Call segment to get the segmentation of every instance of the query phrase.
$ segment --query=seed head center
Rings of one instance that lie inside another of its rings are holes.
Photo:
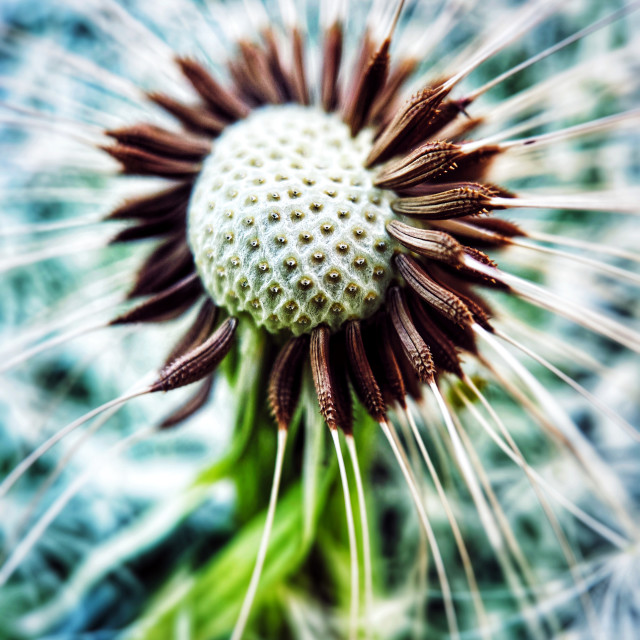
[[[271,332],[289,331],[297,336],[324,322],[335,331],[348,319],[365,319],[379,308],[393,274],[391,259],[396,246],[384,225],[394,217],[389,204],[390,194],[373,186],[373,173],[362,166],[371,146],[371,132],[367,129],[354,139],[339,118],[314,108],[289,105],[257,109],[247,118],[227,128],[214,143],[212,154],[206,159],[189,205],[188,220],[189,241],[202,282],[216,303],[234,314],[245,311]]]

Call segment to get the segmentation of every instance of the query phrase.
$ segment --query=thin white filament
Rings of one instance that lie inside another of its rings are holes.
[[[593,270],[598,271],[615,279],[624,280],[636,285],[640,285],[640,275],[631,272],[588,257],[572,254],[558,249],[536,245],[536,244],[517,238],[511,238],[509,242],[511,246],[515,246],[545,254],[552,255],[578,263],[582,264]]]
[[[89,106],[80,101],[76,100],[45,84],[45,79],[25,81],[21,78],[0,77],[0,87],[11,90],[14,95],[20,95],[21,100],[36,98],[40,104],[46,99],[49,105],[61,111],[69,111],[82,122],[92,125],[96,125],[104,129],[113,127],[123,122],[123,118],[115,117],[104,110],[97,109]],[[46,80],[50,81],[50,77],[46,76]]]
[[[191,618],[190,608],[184,604],[176,617],[174,629],[175,636],[175,640],[192,640],[191,625],[192,627]]]
[[[607,16],[586,27],[508,70],[493,79],[481,87],[469,94],[468,98],[474,100],[481,95],[516,74],[522,71],[568,46],[607,26],[635,10],[639,8],[640,2],[636,0]]]
[[[279,11],[284,25],[290,30],[300,27],[300,21],[297,9],[293,1],[291,0],[278,0]],[[267,24],[269,22],[268,17],[266,17]]]
[[[503,140],[516,139],[523,134],[537,128],[545,126],[555,122],[560,119],[564,119],[575,115],[584,111],[584,105],[580,103],[577,100],[573,101],[568,100],[554,107],[554,109],[544,110],[536,115],[527,118],[508,128],[504,128],[504,123],[499,132],[481,139],[486,144]],[[481,116],[480,120],[494,121],[489,116]],[[454,133],[454,137],[459,137],[459,134]]]
[[[632,438],[637,441],[640,441],[640,433],[616,412],[605,404],[596,396],[590,392],[546,359],[502,331],[496,329],[496,335],[509,343],[539,363],[576,391],[591,403],[596,409],[622,429]]]
[[[426,622],[424,600],[428,590],[429,551],[427,537],[423,527],[419,527],[419,542],[415,572],[416,576],[415,603],[416,613],[413,626],[413,638],[423,638]],[[395,409],[396,416],[402,430],[410,458],[410,463],[414,469],[420,468],[419,452],[412,436],[411,431],[406,415],[405,407],[397,402]],[[427,498],[427,489],[425,479],[419,478],[422,480],[420,489],[426,502]]]
[[[380,25],[384,24],[385,13],[388,7],[386,0],[372,0],[370,7],[367,14],[366,25],[366,31],[368,31],[370,35],[375,33],[380,40],[382,38],[381,34],[382,30]]]
[[[88,4],[92,4],[99,10],[97,14],[93,14],[94,19],[99,19],[105,23],[105,31],[109,36],[115,29],[107,23],[115,15],[120,22],[122,34],[116,34],[126,40],[127,37],[133,37],[134,41],[126,44],[144,44],[144,47],[149,49],[149,54],[163,57],[167,63],[172,59],[174,53],[170,46],[161,38],[154,33],[149,27],[139,20],[123,6],[114,0],[89,0]],[[76,9],[81,9],[76,3]],[[126,29],[131,30],[127,33]]]
[[[453,413],[452,416],[464,445],[488,499],[499,527],[510,550],[528,586],[531,590],[531,597],[534,601],[536,610],[541,610],[541,603],[535,601],[534,589],[540,587],[540,583],[536,578],[530,564],[523,551],[504,511],[501,506],[495,493],[491,487],[491,483],[473,444],[457,416]],[[502,552],[502,556],[497,555],[503,569],[508,572],[509,582],[515,592],[520,608],[526,615],[536,638],[542,638],[542,630],[536,618],[531,618],[527,598],[527,593],[522,590],[508,556]],[[560,625],[552,613],[548,619],[556,634],[559,633]]]
[[[497,549],[502,548],[502,540],[493,520],[492,516],[476,477],[473,471],[469,460],[443,398],[436,384],[431,382],[430,387],[435,397],[449,434],[458,463],[478,510],[480,517],[484,524],[486,529],[487,535],[492,545]]]
[[[48,223],[38,223],[11,227],[7,227],[0,229],[0,237],[24,235],[39,233],[50,233],[88,226],[102,222],[105,217],[100,214],[92,215],[54,222]]]
[[[335,24],[341,25],[345,23],[346,11],[348,7],[348,3],[344,3],[339,0],[327,0],[327,1],[320,3],[320,25],[325,31]]]
[[[458,550],[460,554],[470,590],[472,600],[478,621],[478,627],[480,635],[485,638],[489,638],[489,623],[468,551],[456,519],[446,494],[418,428],[411,410],[407,409],[406,413],[412,433],[427,467],[451,527]]]
[[[4,202],[44,202],[59,201],[64,203],[81,204],[94,204],[92,205],[104,204],[106,194],[97,189],[94,191],[86,187],[48,187],[31,186],[27,187],[19,186],[3,186],[0,190],[0,194]],[[114,206],[121,198],[113,198]]]
[[[556,490],[539,475],[534,469],[530,468],[531,472],[541,484],[554,498],[560,504],[588,527],[595,531],[614,545],[620,547],[629,542],[620,534],[584,512],[567,498]],[[583,464],[573,447],[568,441],[548,420],[531,400],[494,367],[487,361],[482,362],[505,389],[541,423],[550,431],[556,440],[565,441],[569,451],[579,464]]]
[[[391,24],[388,31],[387,36],[389,40],[392,38],[395,31],[405,5],[405,0],[396,0],[396,7],[391,20]]]
[[[60,476],[81,447],[105,425],[123,406],[123,404],[119,404],[102,413],[86,431],[85,430],[64,455],[57,463],[55,469],[49,474],[27,506],[25,512],[16,527],[15,537],[21,537],[23,532],[23,528],[30,520],[36,508],[48,490]],[[143,377],[142,381],[132,387],[131,392],[138,390],[147,385],[144,381],[148,378],[150,383],[157,372],[151,371],[147,376]]]
[[[359,583],[359,575],[358,558],[354,520],[349,489],[348,480],[345,466],[340,445],[339,434],[337,429],[330,429],[336,452],[344,497],[349,542],[350,558],[350,574],[351,582],[349,628],[349,640],[355,640],[358,632]]]
[[[25,362],[43,352],[87,334],[105,327],[107,323],[102,322],[90,324],[86,326],[72,329],[59,335],[53,337],[41,343],[23,351],[14,357],[7,360],[0,367],[0,374],[5,372]]]
[[[25,130],[33,129],[42,129],[67,136],[90,147],[104,144],[107,140],[102,131],[98,126],[82,123],[72,119],[5,102],[0,100],[0,121],[5,124],[18,127]],[[8,113],[1,112],[5,109]]]
[[[496,268],[485,265],[465,255],[464,263],[478,271],[505,283],[523,298],[542,308],[563,316],[581,326],[606,337],[622,345],[635,352],[640,354],[640,334],[609,318],[557,295],[540,286]]]
[[[504,424],[488,401],[469,377],[465,377],[464,381],[472,390],[483,405],[499,428],[515,455],[517,455],[523,463],[521,467],[525,473],[548,520],[558,540],[581,598],[590,626],[594,629],[599,628],[594,615],[593,605],[587,591],[582,573],[579,567],[575,556],[561,526],[541,489],[529,472],[529,466],[520,450]],[[457,394],[463,401],[465,405],[481,424],[487,421],[460,390],[456,389]]]
[[[454,24],[459,13],[464,9],[469,10],[476,0],[448,0],[441,8],[437,16],[424,31],[424,35],[415,42],[407,44],[409,48],[405,54],[407,58],[421,61],[426,60],[431,53],[450,31]]]
[[[635,532],[637,528],[629,514],[629,497],[627,491],[618,478],[601,458],[598,452],[548,391],[493,335],[485,332],[484,338],[503,359],[506,364],[513,370],[538,403],[547,413],[550,420],[541,412],[535,414],[541,422],[568,450],[582,469],[594,490],[604,503],[610,506],[627,531]],[[530,401],[529,411],[536,405]],[[496,368],[488,367],[497,376]],[[500,380],[507,389],[504,378]]]
[[[628,548],[629,541],[606,525],[584,511],[560,492],[533,468],[529,466],[521,457],[517,456],[491,426],[485,420],[480,423],[500,449],[516,464],[529,474],[535,481],[540,486],[564,508],[587,527],[608,541],[614,546],[623,550]]]
[[[256,33],[262,33],[269,26],[270,22],[266,9],[262,1],[248,0],[243,0],[244,13],[252,29]]]
[[[112,309],[122,301],[122,295],[118,293],[94,300],[85,300],[80,288],[73,293],[73,305],[68,305],[73,309],[73,313],[62,313],[57,318],[41,323],[35,323],[15,335],[9,335],[6,344],[0,345],[0,360],[4,360],[24,348],[27,343],[39,341],[48,335],[58,330],[71,325],[92,315]],[[92,286],[99,291],[113,282],[119,284],[129,284],[132,270],[128,268],[102,281],[95,281]],[[77,304],[80,298],[81,303]]]
[[[73,143],[67,144],[61,141],[61,134],[49,130],[27,141],[26,153],[14,153],[9,157],[2,158],[7,168],[15,172],[15,176],[20,179],[38,174],[38,178],[50,180],[59,180],[61,175],[71,174],[93,178],[98,177],[107,181],[115,180],[122,175],[122,164],[112,156],[103,152],[96,147]],[[154,177],[148,180],[158,182]]]
[[[550,351],[568,361],[579,365],[593,374],[605,375],[612,370],[590,354],[577,347],[576,345],[565,342],[553,335],[540,329],[535,328],[514,316],[505,314],[500,314],[500,324],[508,326],[510,330],[518,333],[526,339],[532,340],[543,349]]]
[[[505,574],[507,580],[520,602],[523,614],[526,618],[531,630],[536,636],[540,636],[539,622],[532,614],[523,597],[521,585],[509,556],[506,552],[503,539],[490,507],[474,472],[473,467],[445,401],[436,383],[432,382],[429,386],[434,395],[452,444],[454,455],[477,510],[489,541]]]
[[[139,555],[141,549],[150,547],[163,535],[172,531],[177,521],[186,516],[211,495],[205,487],[193,487],[185,492],[181,492],[176,496],[169,496],[144,516],[111,537],[97,548],[92,550],[87,559],[69,578],[56,594],[52,602],[30,612],[21,619],[21,631],[30,637],[44,638],[46,634],[45,630],[54,625],[64,616],[77,610],[77,594],[86,592],[92,588],[106,575],[110,574],[115,566],[120,566]],[[195,581],[195,577],[185,575],[181,585],[182,592],[186,593]]]
[[[508,548],[527,585],[527,590],[523,589],[506,550],[497,555],[503,571],[507,572],[508,582],[515,594],[520,608],[529,623],[532,634],[539,639],[545,637],[539,619],[532,615],[530,601],[534,604],[534,611],[544,611],[542,604],[537,596],[537,591],[540,587],[540,581],[536,578],[531,565],[523,550],[513,529],[492,488],[488,474],[480,459],[475,447],[457,416],[452,414],[454,422],[483,488]],[[552,611],[546,615],[554,633],[559,634],[560,625],[555,616]]]
[[[441,586],[444,607],[452,640],[460,640],[460,636],[450,588],[443,560],[432,528],[427,516],[426,511],[419,493],[414,475],[410,469],[394,428],[389,422],[379,422],[381,427],[392,449],[408,487],[418,514],[419,519],[426,533],[432,552],[436,569]]]
[[[634,215],[640,215],[640,207],[635,199],[637,193],[632,195],[626,200],[622,199],[618,193],[594,192],[593,193],[557,196],[530,194],[521,194],[512,198],[505,198],[497,197],[491,198],[491,204],[496,207],[509,208],[563,209],[568,210],[599,212],[597,211],[620,213]]]
[[[62,511],[71,499],[75,496],[85,483],[95,476],[101,466],[111,458],[119,455],[127,449],[155,432],[157,427],[153,426],[134,433],[123,439],[105,452],[98,468],[94,465],[90,467],[73,481],[41,517],[32,528],[24,539],[17,545],[0,570],[0,587],[2,587],[13,574],[39,540],[49,526]]]
[[[463,233],[467,233],[481,239],[486,238],[493,239],[505,243],[509,246],[514,246],[529,250],[556,256],[568,260],[583,264],[596,271],[601,272],[611,277],[640,285],[640,275],[589,257],[578,255],[554,248],[543,246],[519,237],[510,237],[506,238],[490,230],[478,228],[464,222],[456,221],[440,221],[438,225],[445,229],[460,229]],[[515,202],[514,207],[519,207],[520,199],[494,198],[491,203],[496,204],[503,202]],[[595,202],[588,201],[590,205],[595,205],[595,208],[600,209]],[[534,237],[528,231],[526,235],[529,239]],[[640,256],[634,256],[635,260],[640,261]],[[537,202],[544,203],[544,198]],[[603,201],[602,206],[607,206]]]
[[[552,234],[535,231],[527,230],[527,237],[537,241],[567,246],[591,252],[598,253],[635,262],[640,263],[640,254],[629,251],[616,247],[608,246],[579,239]]]
[[[614,257],[640,263],[640,255],[626,250],[562,236],[528,230],[522,234],[528,239],[545,243],[564,245],[593,253],[600,253]],[[453,233],[460,233],[474,239],[495,241],[509,245],[515,245],[533,249],[544,252],[550,252],[548,248],[530,243],[518,237],[506,237],[496,232],[469,224],[459,220],[441,220],[431,222],[434,226]],[[614,269],[611,274],[619,275],[622,271],[621,277],[627,277],[631,272],[625,270],[620,270],[602,262],[565,252],[553,250],[554,254],[574,260],[593,264],[594,268]],[[612,207],[626,208],[626,204],[613,203]],[[604,202],[597,210],[604,210],[608,205]],[[613,194],[609,194],[610,202],[617,197]],[[632,278],[636,278],[637,274],[631,273]],[[596,204],[592,200],[590,204]]]
[[[266,519],[260,543],[256,560],[248,589],[242,604],[239,616],[231,636],[231,640],[240,640],[244,632],[257,591],[268,548],[269,541],[275,515],[287,438],[287,429],[278,428],[277,447],[275,467]]]
[[[550,394],[514,356],[491,334],[477,325],[473,326],[474,331],[497,352],[534,395],[539,403],[549,412],[557,426],[562,429],[563,435],[568,438],[570,433],[573,453],[582,466],[592,483],[595,490],[613,509],[628,531],[637,532],[637,526],[630,517],[623,502],[628,504],[629,499],[626,491],[618,479],[601,459],[590,443],[577,428]]]
[[[567,429],[567,423],[569,419],[563,411],[552,402],[550,410],[540,395],[533,394],[537,399],[537,403],[533,400],[523,391],[486,358],[480,356],[480,361],[493,375],[503,388],[515,399],[516,403],[526,410],[552,438],[556,446],[570,454],[586,475],[591,477],[592,472],[572,441],[560,427]],[[524,375],[532,375],[519,362],[515,361],[517,365],[521,367]],[[523,379],[527,388],[531,391],[531,387],[527,385],[528,381]],[[544,413],[546,408],[549,413]],[[572,427],[568,426],[570,432]]]
[[[635,56],[630,46],[597,55],[585,62],[566,70],[554,73],[544,81],[540,81],[528,88],[483,110],[480,116],[483,124],[492,125],[504,124],[530,112],[536,112],[553,100],[554,110],[558,104],[558,97],[562,95],[563,103],[569,102],[575,104],[577,100],[584,108],[586,100],[596,98],[598,94],[593,91],[589,82],[589,89],[585,89],[585,85],[594,78],[598,78],[598,92],[606,91],[621,95],[633,91],[637,81],[627,60]],[[445,138],[453,136],[459,125],[455,120],[438,135]],[[611,73],[612,68],[616,73]]]
[[[38,251],[23,253],[0,262],[0,273],[8,271],[15,268],[27,266],[53,258],[57,258],[77,253],[81,253],[107,247],[111,241],[111,237],[100,237],[96,238],[85,239],[64,245],[60,246],[52,246]]]
[[[520,139],[501,141],[503,134],[499,134],[463,145],[462,149],[466,154],[480,149],[486,145],[497,145],[501,151],[517,148],[532,149],[554,143],[560,140],[568,140],[586,135],[605,132],[625,124],[635,124],[640,118],[640,109],[635,109],[598,119],[556,131]]]
[[[492,33],[498,32],[498,36],[493,38],[485,45],[480,47],[480,51],[473,55],[451,79],[446,82],[443,86],[448,88],[453,86],[467,76],[484,62],[535,27],[558,9],[551,0],[534,0],[525,5],[509,22],[503,29],[493,29]]]
[[[16,526],[15,533],[12,535],[14,540],[23,536],[24,531],[24,527],[28,524],[45,495],[51,487],[60,476],[83,443],[96,433],[118,410],[122,405],[112,408],[101,415],[82,435],[78,440],[56,465],[55,469],[50,474],[43,483],[39,486],[36,494],[30,501],[24,514]]]
[[[362,478],[359,465],[356,445],[355,440],[352,434],[345,434],[345,439],[354,473],[360,515],[363,556],[364,588],[365,620],[365,636],[368,640],[372,635],[373,588],[372,575],[371,547],[365,495]]]
[[[304,513],[303,537],[306,545],[311,543],[314,533],[314,512],[315,496],[318,492],[319,476],[319,471],[322,465],[323,455],[325,451],[325,428],[320,415],[316,410],[317,400],[313,393],[306,391],[310,386],[303,384],[304,415],[308,417],[304,422],[304,440],[305,444],[303,453],[302,470],[303,503]],[[310,379],[305,382],[310,383]]]
[[[30,467],[51,449],[56,444],[66,436],[90,420],[102,413],[112,408],[128,402],[130,400],[148,393],[150,389],[146,388],[122,396],[107,402],[85,414],[79,418],[59,430],[39,446],[30,454],[21,461],[5,478],[0,485],[0,499],[2,499],[16,482],[28,471]]]
[[[150,30],[137,20],[122,6],[113,0],[93,0],[89,2],[77,0],[67,0],[68,4],[72,6],[77,12],[91,20],[92,25],[101,30],[106,37],[112,40],[125,51],[129,52],[130,70],[134,68],[140,73],[144,67],[148,78],[150,73],[156,73],[155,81],[162,86],[161,78],[168,82],[174,92],[179,95],[190,95],[186,82],[180,75],[174,61],[174,53],[171,48]]]
[[[138,108],[145,110],[147,98],[139,87],[129,80],[107,69],[80,55],[67,50],[54,41],[40,34],[36,36],[20,31],[19,38],[24,46],[42,49],[42,59],[46,59],[57,72],[78,81],[82,81],[88,86],[98,86],[127,102],[130,108],[134,105]],[[10,53],[14,53],[12,48],[0,41],[0,48]]]

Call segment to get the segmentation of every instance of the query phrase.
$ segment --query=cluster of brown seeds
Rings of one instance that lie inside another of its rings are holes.
[[[177,63],[202,100],[197,104],[185,104],[164,94],[150,94],[150,98],[180,121],[185,130],[180,135],[143,123],[108,133],[116,142],[104,150],[121,162],[124,173],[161,176],[178,182],[164,192],[130,201],[111,214],[111,219],[130,220],[133,224],[115,238],[115,243],[156,237],[160,242],[139,272],[129,297],[146,299],[112,323],[157,322],[174,318],[199,302],[200,310],[189,332],[171,354],[152,390],[167,390],[200,380],[206,381],[191,400],[166,422],[171,425],[187,417],[205,403],[215,367],[230,348],[237,322],[229,317],[213,334],[218,312],[207,291],[228,314],[254,310],[265,315],[259,322],[271,330],[293,334],[274,362],[270,388],[271,405],[281,428],[289,422],[296,403],[301,368],[309,355],[321,411],[329,426],[349,429],[352,421],[346,371],[363,405],[378,420],[383,420],[388,403],[405,401],[406,393],[420,394],[420,387],[446,372],[462,377],[460,351],[475,353],[475,325],[490,331],[490,310],[470,285],[505,286],[474,270],[469,259],[488,265],[493,264],[480,248],[504,245],[521,231],[514,225],[485,217],[511,194],[482,180],[489,162],[501,151],[497,146],[466,145],[458,140],[473,124],[463,113],[469,102],[447,99],[455,82],[443,81],[424,88],[399,107],[399,92],[413,68],[405,63],[391,67],[388,37],[379,46],[365,33],[360,54],[349,82],[340,83],[343,36],[340,23],[326,30],[321,85],[321,105],[327,114],[339,113],[353,137],[365,129],[374,133],[362,160],[363,168],[373,172],[377,200],[367,212],[373,225],[381,210],[386,211],[384,235],[373,238],[382,251],[379,263],[367,265],[370,280],[385,279],[383,288],[367,294],[366,287],[330,264],[323,268],[325,254],[313,244],[313,233],[323,234],[321,198],[331,198],[345,186],[340,179],[317,195],[317,211],[313,211],[315,178],[307,176],[301,186],[262,194],[259,183],[241,168],[247,164],[259,171],[263,160],[251,161],[251,148],[239,151],[240,168],[224,165],[237,184],[246,184],[242,212],[253,205],[256,214],[246,218],[242,238],[224,221],[235,213],[228,203],[238,197],[238,190],[227,188],[220,213],[215,204],[225,179],[214,180],[208,208],[219,216],[208,225],[207,256],[223,256],[216,264],[220,290],[200,281],[187,238],[187,212],[190,200],[200,197],[194,186],[218,137],[233,123],[247,118],[258,107],[296,103],[310,109],[310,91],[305,73],[304,50],[299,32],[291,33],[293,67],[283,65],[279,41],[267,30],[262,44],[243,42],[229,67],[234,83],[225,88],[196,60],[178,58]],[[258,216],[273,224],[273,241],[282,248],[282,264],[278,263],[278,278],[273,277],[274,264],[258,259],[254,267],[265,274],[259,291],[246,276],[238,241],[258,249],[262,239],[251,232]],[[299,291],[319,303],[330,302],[329,311],[316,322],[300,311],[298,299],[282,300],[276,312],[274,308],[290,272]],[[367,259],[350,252],[350,245],[365,239],[368,230],[356,220],[350,241],[341,226],[334,252],[348,254],[354,268]],[[349,295],[369,296],[374,313],[349,313]],[[277,233],[282,214],[301,224],[299,238]],[[339,218],[325,220],[325,236],[349,219],[348,210]],[[304,253],[291,251],[293,244],[313,246],[308,256]],[[318,167],[332,184],[333,169]],[[296,206],[296,199],[304,195],[308,210]],[[446,141],[437,138],[444,126],[450,134]],[[361,197],[356,185],[350,184],[356,200]],[[302,223],[307,213],[315,225]],[[279,161],[278,151],[269,157]]]

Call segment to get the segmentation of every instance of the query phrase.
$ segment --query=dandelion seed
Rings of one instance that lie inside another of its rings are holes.
[[[633,40],[639,4],[575,2],[579,26],[567,31],[570,14],[549,0],[479,3],[454,0],[347,3],[171,2],[152,8],[138,2],[67,0],[46,10],[60,25],[43,35],[12,6],[2,33],[0,141],[9,166],[0,188],[11,222],[0,233],[7,300],[32,300],[22,289],[51,269],[70,265],[52,284],[40,284],[42,316],[7,305],[2,365],[8,407],[23,410],[30,377],[91,340],[127,328],[136,340],[122,352],[133,368],[152,357],[155,373],[70,419],[55,416],[55,431],[29,439],[30,454],[0,459],[8,543],[0,572],[1,633],[40,638],[60,629],[98,629],[91,619],[74,622],[73,609],[99,610],[85,600],[129,559],[130,541],[152,539],[122,525],[110,566],[93,563],[90,550],[54,594],[34,569],[61,561],[47,550],[75,499],[135,443],[182,437],[196,421],[219,427],[218,411],[233,415],[236,426],[225,456],[203,470],[184,500],[192,512],[225,479],[235,487],[232,522],[212,531],[216,548],[168,559],[150,585],[136,573],[150,599],[133,603],[125,618],[132,637],[321,637],[404,638],[415,620],[416,637],[557,637],[572,630],[599,638],[608,633],[612,596],[597,597],[599,551],[606,546],[607,570],[618,571],[616,559],[640,547],[633,483],[616,466],[615,451],[637,449],[637,372],[626,377],[627,404],[605,397],[621,387],[599,360],[638,362],[637,254],[632,233],[595,239],[579,229],[593,223],[605,237],[639,214],[631,164],[639,119]],[[102,452],[98,430],[108,419],[142,405],[151,399],[123,437]],[[28,484],[64,445],[68,451],[20,515],[12,514]],[[546,375],[553,374],[604,421],[589,429]],[[98,442],[99,462],[77,473],[74,468],[93,442]],[[126,277],[98,279],[100,260]],[[589,46],[598,36],[620,47],[612,52]],[[405,598],[417,567],[419,593]],[[165,526],[180,532],[181,509]],[[72,434],[94,419],[72,445]]]

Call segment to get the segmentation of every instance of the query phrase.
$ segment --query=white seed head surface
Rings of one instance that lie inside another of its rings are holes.
[[[373,187],[373,173],[362,166],[371,146],[371,131],[365,130],[354,140],[339,118],[314,108],[290,105],[259,108],[246,119],[228,127],[215,142],[195,186],[188,212],[189,241],[203,284],[216,303],[234,314],[245,311],[271,332],[287,330],[298,336],[325,322],[334,331],[348,319],[368,317],[379,308],[393,274],[391,258],[397,246],[385,229],[386,223],[395,217],[390,207],[391,194]]]

